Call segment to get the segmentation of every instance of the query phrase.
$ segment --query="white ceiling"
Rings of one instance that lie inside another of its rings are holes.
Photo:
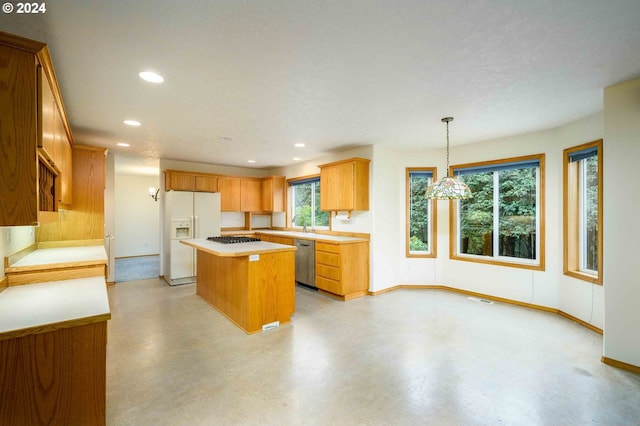
[[[0,14],[0,29],[48,43],[77,143],[102,146],[117,154],[262,168],[291,164],[293,156],[307,160],[339,149],[375,143],[409,148],[444,146],[444,127],[439,118],[452,114],[451,143],[456,145],[558,126],[601,110],[603,87],[640,76],[640,2],[636,0],[414,0],[229,0],[225,1],[125,0],[94,1],[57,0],[46,2],[47,12],[40,15]],[[151,69],[166,77],[161,86],[139,80],[137,72]],[[128,128],[121,122],[128,117],[143,122],[140,128]],[[116,146],[118,140],[132,144],[127,150]],[[306,148],[294,148],[294,143],[306,143]]]

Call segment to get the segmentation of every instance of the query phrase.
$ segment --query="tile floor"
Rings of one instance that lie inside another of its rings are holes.
[[[259,334],[247,335],[195,295],[194,284],[172,287],[158,279],[120,283],[109,288],[112,316],[107,353],[107,425],[573,425],[640,425],[640,376],[601,364],[602,336],[556,315],[498,303],[488,305],[467,300],[465,296],[437,290],[397,290],[373,297],[365,297],[344,303],[330,299],[304,288],[296,288],[296,312],[291,323]]]

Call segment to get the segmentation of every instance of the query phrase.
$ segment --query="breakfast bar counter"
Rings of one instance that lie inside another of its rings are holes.
[[[234,244],[224,244],[203,239],[189,239],[180,242],[197,249],[197,265],[196,294],[247,333],[255,333],[273,325],[288,323],[295,310],[295,246],[264,242],[249,242]]]

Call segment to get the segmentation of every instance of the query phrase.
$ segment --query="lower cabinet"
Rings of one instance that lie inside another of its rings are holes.
[[[104,425],[106,421],[106,363],[107,321],[93,323],[14,338],[0,340],[0,405],[0,425],[38,425],[43,424],[78,425]]]
[[[293,239],[291,238],[278,236],[261,234],[259,236],[262,241],[275,243],[294,246]]]
[[[316,288],[338,296],[343,300],[347,300],[366,295],[369,285],[369,242],[361,242],[344,244],[316,242]]]

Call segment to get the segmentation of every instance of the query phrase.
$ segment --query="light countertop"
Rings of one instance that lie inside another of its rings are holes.
[[[262,254],[286,251],[296,251],[295,246],[266,242],[253,242],[229,244],[224,244],[203,239],[186,239],[179,242],[204,251],[222,257],[236,257],[245,256],[253,254]]]
[[[66,266],[72,264],[107,264],[108,259],[105,249],[103,245],[97,245],[93,246],[86,246],[66,247],[37,249],[27,255],[18,261],[9,266],[5,271],[18,271],[28,269],[32,269],[39,266]]]
[[[334,235],[322,234],[318,234],[310,232],[305,233],[297,231],[264,230],[256,230],[256,234],[261,234],[279,236],[300,239],[305,239],[323,242],[344,243],[367,242],[370,240],[364,238],[353,237]]]
[[[108,320],[111,316],[104,277],[89,277],[60,281],[7,287],[0,295],[0,340],[19,337],[70,327]]]

